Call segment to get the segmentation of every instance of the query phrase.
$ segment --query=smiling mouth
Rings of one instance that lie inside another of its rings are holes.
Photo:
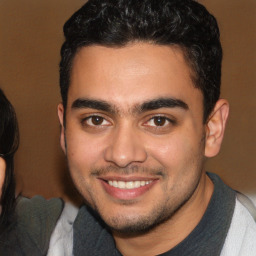
[[[107,181],[110,186],[121,189],[129,189],[127,190],[131,189],[138,188],[151,184],[149,183],[152,183],[152,181],[128,181],[126,182],[124,181],[109,180]]]
[[[104,189],[107,193],[109,195],[114,198],[124,201],[131,200],[135,199],[141,196],[151,189],[159,180],[160,179],[155,179],[131,178],[117,177],[119,178],[111,177],[113,178],[108,177],[108,178],[104,177],[99,179]]]

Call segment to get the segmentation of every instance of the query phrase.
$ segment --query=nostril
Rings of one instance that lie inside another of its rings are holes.
[[[147,154],[141,147],[136,149],[135,148],[131,149],[127,148],[123,150],[118,149],[111,147],[113,148],[108,148],[105,152],[105,161],[113,163],[117,166],[124,168],[133,163],[144,162],[147,158]]]

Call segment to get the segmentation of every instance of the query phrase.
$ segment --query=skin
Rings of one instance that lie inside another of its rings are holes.
[[[228,103],[224,100],[219,100],[207,123],[203,124],[203,96],[200,90],[195,88],[191,79],[191,70],[185,61],[182,52],[177,47],[159,46],[143,43],[135,43],[122,48],[110,48],[99,46],[84,47],[77,54],[74,60],[68,97],[65,127],[63,121],[64,111],[62,103],[58,107],[58,115],[62,126],[61,137],[61,145],[67,157],[71,175],[77,188],[90,206],[97,210],[103,219],[112,230],[116,245],[123,255],[156,255],[169,250],[183,240],[196,226],[205,212],[213,191],[213,184],[203,170],[204,158],[216,155],[219,151],[228,114]],[[132,190],[115,188],[107,183],[111,181],[149,181],[148,185]]]
[[[2,189],[5,177],[6,164],[5,160],[1,157],[0,158],[0,199],[2,194]]]

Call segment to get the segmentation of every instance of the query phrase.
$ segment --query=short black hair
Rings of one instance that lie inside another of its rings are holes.
[[[219,30],[216,19],[207,11],[205,7],[193,0],[90,0],[71,16],[64,26],[65,41],[62,46],[61,51],[60,74],[60,83],[61,93],[64,109],[66,108],[68,91],[70,80],[70,75],[72,68],[72,64],[74,57],[81,47],[93,45],[98,45],[110,47],[122,47],[132,42],[147,42],[158,45],[163,45],[178,46],[183,52],[185,59],[191,68],[192,72],[192,77],[195,87],[201,90],[204,98],[204,122],[206,122],[208,117],[212,111],[220,95],[222,51]]]
[[[14,168],[14,155],[18,147],[19,143],[19,137],[18,124],[15,112],[13,107],[0,88],[0,157],[4,158],[6,165],[5,176],[4,183],[2,189],[2,195],[0,201],[2,208],[0,216],[0,232],[5,228],[12,222],[14,214],[15,202],[15,191]]]

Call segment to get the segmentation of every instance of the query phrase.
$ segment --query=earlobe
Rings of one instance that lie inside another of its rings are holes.
[[[211,114],[207,122],[206,127],[206,135],[205,152],[205,156],[207,157],[211,157],[215,156],[219,153],[223,139],[229,112],[229,105],[226,99],[219,99],[215,105],[214,109]]]
[[[65,136],[64,119],[64,109],[63,104],[60,103],[57,108],[58,110],[58,115],[61,128],[60,135],[60,141],[61,147],[64,153],[66,154]]]

